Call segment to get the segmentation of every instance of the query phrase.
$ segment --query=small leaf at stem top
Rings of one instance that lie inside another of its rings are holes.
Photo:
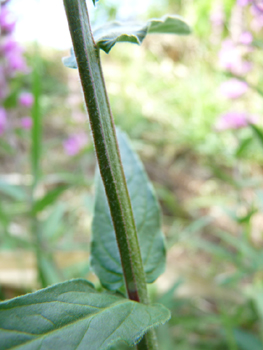
[[[0,338],[1,350],[49,350],[53,349],[74,350],[105,350],[116,343],[123,341],[131,346],[137,343],[148,329],[164,323],[170,318],[170,311],[160,304],[148,305],[141,304],[119,296],[107,293],[100,293],[95,290],[92,284],[85,280],[77,279],[58,284],[36,292],[4,302],[0,303]]]
[[[117,134],[120,152],[134,215],[146,278],[148,283],[152,282],[165,270],[165,252],[164,239],[161,230],[161,219],[159,206],[154,193],[153,188],[144,170],[141,162],[138,157],[132,149],[125,134],[117,129]],[[91,265],[104,287],[110,290],[115,290],[119,288],[124,284],[122,267],[114,230],[111,218],[108,204],[101,178],[97,171],[96,184],[95,208],[92,226]]]

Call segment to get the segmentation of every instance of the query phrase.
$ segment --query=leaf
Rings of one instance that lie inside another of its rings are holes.
[[[77,65],[75,54],[73,48],[72,49],[71,47],[70,52],[71,55],[67,57],[63,57],[62,60],[62,64],[63,62],[64,66],[69,68],[76,69],[78,68]]]
[[[1,350],[15,349],[20,350],[49,350],[54,349],[77,350],[105,350],[115,343],[123,341],[130,345],[137,343],[148,329],[159,325],[167,321],[170,316],[170,311],[160,304],[144,305],[116,295],[97,292],[91,283],[85,280],[77,279],[58,284],[40,291],[0,303],[0,338]]]
[[[42,226],[42,231],[44,234],[45,238],[52,240],[61,226],[63,217],[65,213],[66,209],[66,207],[64,203],[58,203],[53,207],[51,208],[51,212],[47,218],[43,221]]]
[[[183,20],[183,18],[177,15],[166,15],[159,19],[155,19],[155,18],[148,21],[148,33],[151,34],[169,34],[186,35],[190,34],[191,30],[187,23]]]
[[[33,208],[33,212],[34,214],[41,211],[47,207],[49,205],[50,205],[57,200],[60,195],[66,190],[70,187],[66,185],[64,185],[53,189],[48,192],[40,199],[35,202]]]
[[[63,63],[65,67],[75,69],[79,68],[77,66],[77,64],[76,59],[74,53],[71,56],[65,57],[62,58],[62,63]]]
[[[190,28],[183,20],[180,16],[174,15],[167,16],[167,15],[159,19],[152,19],[145,23],[137,22],[130,22],[126,23],[116,22],[110,22],[94,30],[93,34],[96,43],[99,47],[101,49],[108,53],[114,45],[118,42],[126,42],[135,43],[140,45],[148,33],[151,34],[163,33],[170,34],[177,34],[181,35],[190,33]]]
[[[174,15],[168,15],[158,19],[152,19],[145,23],[137,22],[130,22],[126,23],[116,22],[109,22],[94,30],[93,35],[97,46],[104,51],[108,53],[117,42],[126,42],[138,44],[140,45],[143,41],[147,34],[172,34],[185,35],[190,34],[190,29],[189,27],[180,16]],[[64,65],[69,68],[77,69],[77,65],[75,56],[73,50],[71,50],[71,56],[62,59]]]
[[[174,307],[175,302],[174,301],[175,298],[174,297],[175,292],[184,282],[185,281],[181,278],[180,278],[176,280],[176,281],[168,291],[161,296],[161,298],[159,298],[158,302],[163,305],[170,309]]]
[[[110,22],[96,29],[93,34],[96,43],[99,48],[108,53],[114,45],[118,42],[127,42],[136,44],[140,45],[144,39],[147,34],[148,24],[142,24],[134,22],[132,23]]]
[[[255,286],[252,285],[248,290],[248,294],[251,298],[254,301],[257,312],[258,315],[261,322],[263,322],[263,288],[260,284]]]
[[[263,132],[259,127],[254,124],[250,124],[250,126],[257,137],[262,146],[263,146]]]
[[[117,129],[117,134],[121,156],[135,219],[146,277],[148,283],[152,282],[164,271],[165,265],[165,254],[164,239],[161,230],[161,222],[159,206],[155,196],[153,188],[147,177],[142,164],[138,157],[132,150],[125,134]],[[92,226],[92,232],[93,236],[91,246],[91,265],[104,287],[111,290],[116,290],[124,285],[122,268],[109,208],[101,178],[97,171],[96,182],[95,209]]]
[[[235,331],[234,329],[234,336],[238,346],[239,346],[240,349],[245,350],[261,350],[263,349],[263,345],[259,338],[255,336],[251,333],[249,333],[245,331],[240,329],[236,329]]]
[[[235,152],[235,156],[239,158],[243,156],[243,155],[249,147],[252,141],[253,141],[253,137],[248,137],[242,140],[241,141]]]
[[[22,201],[26,200],[27,196],[26,192],[21,187],[14,185],[11,184],[1,179],[0,180],[0,192],[10,197],[15,200]]]
[[[62,275],[63,274],[59,271],[51,254],[44,253],[42,250],[38,258],[38,270],[39,278],[42,287],[46,287],[56,283],[61,282],[62,279],[63,281]]]
[[[217,246],[219,245],[205,240],[201,238],[197,238],[188,242],[196,248],[198,248],[213,255],[213,257],[217,258],[221,260],[229,261],[235,264],[237,259],[235,255],[227,249],[222,246]]]

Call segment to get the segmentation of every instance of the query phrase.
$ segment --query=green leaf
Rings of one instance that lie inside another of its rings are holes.
[[[152,19],[145,23],[137,22],[130,22],[126,23],[116,22],[111,22],[107,23],[102,26],[95,29],[93,33],[94,39],[98,47],[107,53],[108,53],[117,42],[126,42],[138,44],[140,45],[148,33],[149,34],[172,34],[185,35],[190,34],[190,29],[189,27],[180,16],[174,15],[168,15],[170,16],[165,16],[159,19]],[[77,69],[77,65],[73,50],[71,50],[71,56],[69,57],[63,58],[63,64],[69,68]]]
[[[151,283],[164,271],[165,265],[165,254],[164,239],[161,230],[161,219],[159,206],[155,196],[153,188],[147,177],[142,164],[138,157],[132,150],[125,134],[117,129],[117,134],[121,157],[127,182],[136,224],[147,283]],[[104,287],[111,290],[115,290],[119,288],[124,284],[122,268],[114,230],[111,219],[109,208],[101,178],[97,171],[96,182],[95,208],[92,226],[92,230],[93,236],[91,246],[91,265]]]
[[[98,47],[107,53],[108,53],[114,45],[118,42],[127,42],[136,44],[140,45],[144,39],[147,34],[148,24],[142,24],[134,22],[132,23],[110,22],[96,29],[93,33],[95,41]]]
[[[250,124],[250,126],[258,139],[262,146],[263,146],[263,132],[259,127],[254,124]]]
[[[151,34],[169,34],[186,35],[190,34],[191,30],[187,23],[183,20],[183,18],[177,15],[166,15],[159,19],[155,19],[155,18],[148,21],[148,33]]]
[[[42,287],[46,287],[56,283],[63,281],[62,274],[58,269],[54,260],[51,254],[44,253],[42,250],[40,255],[39,253],[38,262],[38,266],[39,278],[41,282]]]
[[[180,16],[174,15],[166,16],[159,19],[152,19],[145,23],[137,22],[130,22],[126,23],[116,22],[110,22],[94,30],[93,34],[96,43],[99,47],[101,49],[108,53],[114,45],[118,42],[128,42],[132,43],[141,44],[145,37],[146,37],[147,33],[152,34],[162,33],[163,34],[177,34],[181,35],[190,33],[190,28],[183,20]]]
[[[236,157],[240,158],[240,157],[244,156],[243,155],[249,147],[252,141],[253,141],[253,137],[248,137],[242,140],[241,141],[235,152]]]
[[[64,57],[62,58],[62,62],[64,65],[64,66],[69,68],[76,69],[78,68],[77,65],[76,59],[73,48],[71,48],[70,51],[70,56],[66,57]]]
[[[23,188],[19,186],[11,184],[1,179],[0,180],[0,193],[2,193],[15,200],[20,201],[25,201],[27,197],[27,195]]]
[[[44,234],[45,238],[52,240],[55,237],[57,232],[61,226],[63,217],[65,213],[66,209],[66,207],[64,203],[56,203],[55,206],[52,206],[51,211],[47,218],[43,221],[42,226],[42,231]]]
[[[62,63],[63,63],[65,67],[75,69],[79,68],[77,66],[77,64],[76,59],[74,53],[71,56],[67,57],[63,57],[62,59]]]
[[[234,336],[238,346],[239,346],[240,349],[245,350],[261,350],[263,349],[263,345],[259,338],[255,336],[252,334],[240,329],[236,329],[235,331],[234,329]]]
[[[144,305],[116,295],[97,292],[91,283],[85,280],[78,279],[55,285],[37,292],[0,303],[0,338],[1,350],[15,349],[20,350],[49,350],[54,349],[77,350],[105,350],[115,343],[122,341],[130,345],[137,343],[148,329],[159,325],[167,321],[170,316],[170,311],[160,304]]]
[[[48,192],[40,199],[35,202],[33,208],[33,213],[36,213],[41,211],[47,207],[49,205],[50,205],[57,200],[60,195],[66,190],[70,187],[68,185],[64,185],[53,189]]]

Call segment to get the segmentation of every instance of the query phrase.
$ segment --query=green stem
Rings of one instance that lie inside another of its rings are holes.
[[[109,205],[121,259],[124,277],[128,296],[132,300],[146,304],[149,303],[145,276],[135,223],[129,194],[119,152],[113,119],[110,108],[100,61],[99,50],[94,41],[91,29],[85,0],[64,0],[64,5],[67,16],[68,22],[78,66],[85,102],[89,116],[97,158]],[[138,349],[151,350],[157,349],[157,345],[153,331],[149,331],[143,340],[146,344]]]
[[[39,180],[41,172],[41,168],[42,138],[42,120],[40,103],[41,87],[41,83],[40,72],[41,66],[40,62],[39,49],[36,43],[35,48],[35,58],[33,71],[32,78],[33,78],[32,85],[33,91],[34,101],[32,109],[32,114],[33,124],[31,132],[31,168],[32,176],[31,195],[30,199],[31,213],[31,230],[34,240],[35,252],[37,261],[38,275],[38,279],[40,283],[42,288],[47,286],[42,269],[41,258],[43,253],[42,250],[42,239],[37,216],[33,210],[35,202],[35,191],[37,187]]]

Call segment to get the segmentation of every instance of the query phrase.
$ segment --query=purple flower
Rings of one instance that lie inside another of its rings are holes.
[[[34,101],[34,98],[32,94],[28,92],[22,92],[19,97],[19,103],[23,106],[27,107],[31,107]]]
[[[263,13],[263,5],[262,0],[252,0],[252,5],[253,3],[252,10],[252,11],[256,12],[258,15],[262,15]]]
[[[31,129],[32,125],[32,118],[30,117],[25,117],[21,118],[21,127],[24,129]]]
[[[2,107],[0,107],[0,136],[5,131],[7,122],[7,115],[6,110]]]
[[[2,7],[0,7],[0,26],[2,30],[9,33],[13,31],[15,27],[16,23],[16,21],[12,13],[8,10],[7,6],[2,5]]]
[[[241,75],[245,75],[253,68],[253,64],[251,62],[247,61],[243,61],[240,66],[239,69],[238,71],[237,69],[237,74]]]
[[[237,129],[245,127],[250,123],[254,124],[256,123],[258,118],[256,116],[247,114],[247,113],[235,111],[230,111],[221,115],[215,125],[216,132],[217,131],[222,131],[230,129]]]
[[[77,134],[72,135],[66,140],[65,140],[63,144],[64,148],[65,151],[68,155],[73,156],[80,152],[80,150],[84,148],[87,143],[87,135],[84,133],[79,133]]]
[[[234,69],[241,64],[241,55],[239,51],[230,38],[226,40],[222,42],[222,47],[219,53],[219,60],[220,64],[224,69],[232,71]]]
[[[8,65],[8,70],[10,74],[14,73],[18,71],[26,73],[28,70],[25,60],[21,53],[17,52],[11,52],[6,55],[6,57]]]
[[[253,16],[253,18],[251,22],[251,27],[254,31],[258,32],[262,29],[263,25],[263,4],[261,4],[261,8],[259,4],[254,4],[251,8],[251,12]]]
[[[217,27],[221,27],[223,25],[224,21],[224,12],[222,11],[218,11],[218,8],[217,11],[212,12],[210,16],[210,20],[213,26]]]
[[[5,55],[7,55],[11,53],[22,53],[23,51],[23,50],[19,43],[11,36],[7,36],[4,42],[1,47],[2,50]]]
[[[239,75],[244,75],[250,71],[252,67],[251,63],[243,60],[242,55],[242,49],[235,45],[231,39],[228,39],[224,41],[223,40],[221,49],[219,53],[219,63],[222,68],[231,72],[234,74]]]
[[[252,0],[237,0],[237,5],[238,5],[242,7],[246,6],[251,3]]]
[[[7,36],[5,40],[1,46],[1,51],[4,55],[7,63],[7,71],[9,74],[13,74],[17,71],[25,72],[25,74],[28,70],[25,60],[23,56],[23,50],[22,48],[16,40],[11,36]]]
[[[233,78],[223,82],[220,86],[220,90],[221,94],[227,98],[231,99],[235,99],[241,96],[248,90],[248,86],[246,82],[241,81],[235,78]]]
[[[239,41],[241,44],[246,45],[250,45],[252,43],[253,39],[253,37],[251,33],[249,32],[243,32],[240,36]]]

